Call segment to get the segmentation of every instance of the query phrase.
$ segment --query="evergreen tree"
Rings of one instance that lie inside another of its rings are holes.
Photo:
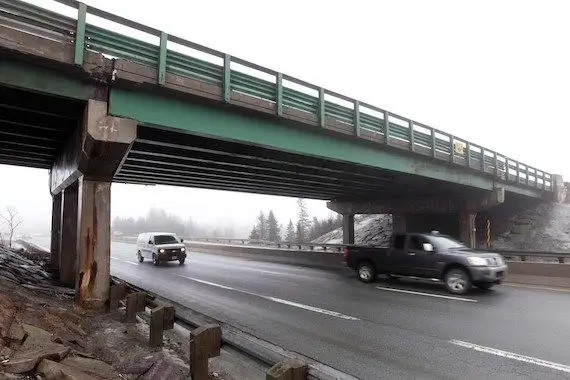
[[[293,224],[292,220],[290,220],[286,230],[285,242],[293,242],[296,240],[296,236],[294,224]]]
[[[281,235],[280,227],[276,218],[272,210],[270,210],[267,220],[267,237],[266,239],[273,242],[279,242],[280,240],[280,233]]]
[[[310,219],[306,204],[304,199],[300,198],[297,200],[298,212],[298,221],[297,236],[298,242],[304,242],[308,239],[310,232]]]

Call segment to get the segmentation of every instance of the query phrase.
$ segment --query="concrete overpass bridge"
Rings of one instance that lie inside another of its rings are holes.
[[[77,286],[82,305],[98,305],[106,299],[108,289],[110,233],[110,183],[115,182],[171,185],[330,200],[329,207],[345,216],[345,242],[353,241],[354,213],[394,213],[396,229],[422,228],[429,214],[431,226],[450,230],[473,245],[476,215],[509,200],[526,201],[540,200],[561,201],[565,193],[562,178],[416,121],[277,72],[71,0],[56,0],[72,9],[76,17],[69,17],[19,1],[0,0],[0,163],[50,169],[50,190],[53,197],[52,256],[63,283]],[[87,22],[87,14],[115,22],[137,33],[109,30]]]

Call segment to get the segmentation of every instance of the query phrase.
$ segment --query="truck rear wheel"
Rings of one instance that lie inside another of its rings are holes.
[[[467,271],[461,268],[452,268],[445,272],[444,278],[444,282],[448,291],[454,294],[464,294],[470,290],[472,284],[471,279]]]
[[[357,274],[360,281],[367,283],[373,282],[375,280],[376,276],[376,271],[374,267],[371,263],[367,262],[363,262],[358,265],[357,270]]]

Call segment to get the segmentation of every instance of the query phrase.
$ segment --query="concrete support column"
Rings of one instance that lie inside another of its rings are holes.
[[[75,286],[76,280],[77,246],[78,230],[77,226],[78,218],[78,185],[75,183],[66,188],[61,194],[62,198],[61,231],[61,235],[59,253],[59,275],[60,283],[64,286],[71,287]]]
[[[393,214],[392,215],[392,230],[393,234],[404,233],[408,232],[407,231],[407,226],[406,215],[402,213],[395,213]]]
[[[461,211],[459,214],[460,238],[460,240],[470,248],[476,248],[476,227],[475,229],[476,214],[475,212]]]
[[[51,229],[50,266],[54,271],[59,276],[59,265],[60,249],[62,213],[62,194],[60,193],[52,196],[52,225]]]
[[[346,214],[348,215],[343,215],[343,244],[354,244],[355,242],[355,224],[354,215],[350,214]]]
[[[110,206],[111,186],[110,182],[101,182],[82,179],[79,182],[79,234],[81,238],[78,243],[78,268],[76,301],[81,306],[87,308],[100,308],[104,306],[108,296],[110,284],[110,247],[111,243],[110,216]]]

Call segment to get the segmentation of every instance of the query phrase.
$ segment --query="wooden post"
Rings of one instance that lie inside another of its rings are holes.
[[[221,329],[219,325],[212,324],[208,324],[193,330],[190,334],[190,375],[193,380],[209,380],[208,359],[220,355],[221,341]]]
[[[298,359],[288,359],[276,364],[272,367],[266,372],[266,380],[305,380],[307,377],[307,366],[302,360]]]
[[[164,330],[169,330],[174,328],[175,311],[173,306],[164,306],[164,311],[163,326]]]
[[[164,321],[165,311],[164,307],[160,306],[151,310],[150,321],[150,330],[149,343],[151,347],[161,347],[163,344],[163,339]]]
[[[132,294],[128,294],[126,298],[127,302],[126,309],[126,322],[129,323],[136,323],[137,307],[137,293],[130,293]]]
[[[111,313],[118,312],[119,302],[125,295],[126,293],[126,286],[125,282],[120,284],[116,284],[111,286],[110,290],[109,301],[109,312]]]
[[[143,292],[136,292],[137,300],[137,304],[136,306],[137,312],[145,312],[147,294]]]

